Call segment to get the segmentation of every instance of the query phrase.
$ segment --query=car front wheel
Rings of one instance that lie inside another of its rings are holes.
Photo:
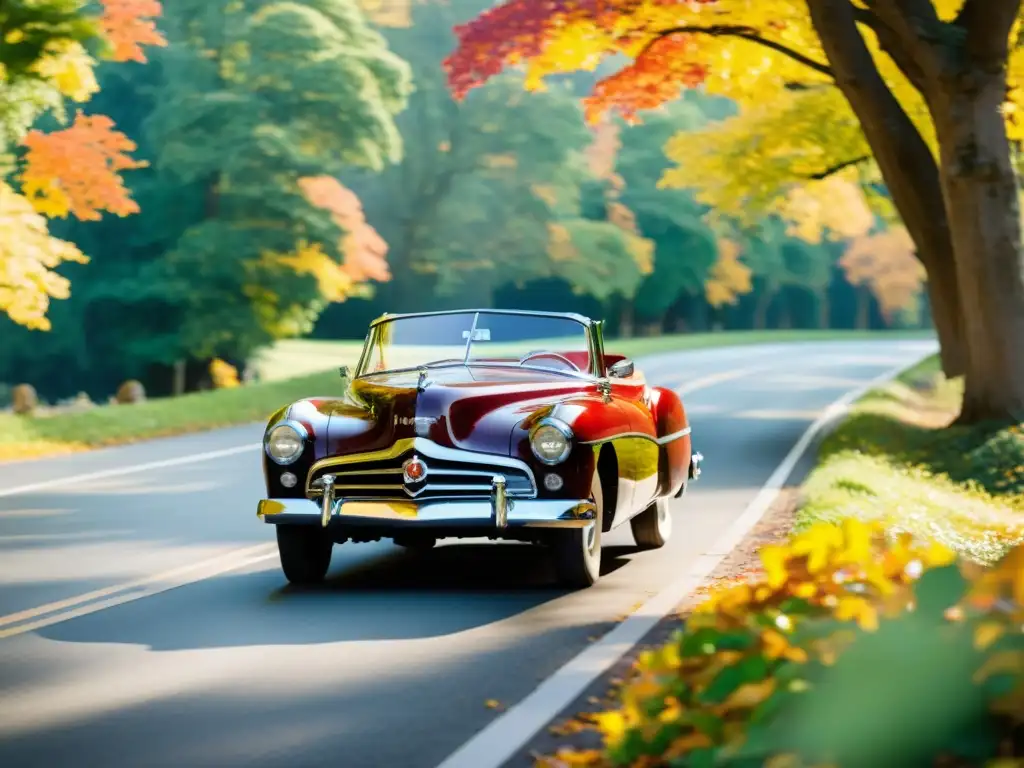
[[[583,528],[575,528],[559,532],[554,541],[554,563],[559,580],[564,586],[574,589],[579,589],[591,586],[600,578],[602,544],[601,540],[603,517],[603,496],[599,475],[595,472],[590,495],[596,506],[596,518],[592,524]]]
[[[280,559],[283,572],[290,583],[298,585],[308,585],[322,582],[330,565],[333,547],[333,542],[320,527],[300,525],[277,525],[276,532]]]
[[[661,498],[654,502],[645,510],[631,519],[631,527],[635,541],[640,547],[647,549],[655,549],[664,546],[671,536],[672,528],[672,520],[669,499]]]

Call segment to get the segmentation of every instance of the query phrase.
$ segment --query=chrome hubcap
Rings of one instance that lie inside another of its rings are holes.
[[[596,524],[592,524],[587,528],[586,539],[586,549],[589,554],[593,554],[596,548],[597,534]]]

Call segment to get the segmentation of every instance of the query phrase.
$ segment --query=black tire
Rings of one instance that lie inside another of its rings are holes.
[[[322,582],[328,570],[331,561],[333,542],[320,527],[301,525],[276,525],[276,532],[281,565],[288,582],[297,585],[310,585]]]
[[[665,545],[671,537],[672,529],[672,520],[669,499],[661,498],[654,502],[645,510],[631,519],[631,528],[636,544],[645,549],[657,549]]]
[[[575,528],[557,532],[553,542],[554,563],[559,582],[564,586],[571,589],[583,589],[591,586],[600,579],[602,526],[603,522],[603,495],[599,474],[595,471],[591,492],[591,497],[597,508],[597,515],[593,524],[584,528]]]

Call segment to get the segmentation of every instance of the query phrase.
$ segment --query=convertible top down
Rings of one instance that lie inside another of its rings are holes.
[[[389,539],[411,549],[430,549],[440,537],[476,537],[518,540],[550,547],[559,578],[567,587],[587,587],[600,577],[602,534],[629,521],[637,544],[650,549],[664,545],[672,531],[670,505],[700,473],[701,454],[692,451],[690,426],[680,397],[671,390],[648,385],[630,359],[605,352],[601,323],[575,314],[480,309],[383,316],[372,322],[358,363],[343,395],[301,399],[274,413],[264,435],[264,469],[267,497],[258,503],[258,516],[275,526],[283,571],[290,583],[314,583],[325,578],[334,544]]]

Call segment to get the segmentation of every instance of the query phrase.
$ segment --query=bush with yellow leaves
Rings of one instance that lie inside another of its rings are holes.
[[[563,751],[541,763],[548,766],[659,768],[677,767],[858,768],[1021,765],[994,761],[1022,755],[1024,704],[1024,545],[1011,551],[991,569],[958,561],[952,551],[902,534],[888,538],[879,527],[848,519],[840,526],[819,523],[786,543],[762,548],[763,578],[716,592],[692,614],[668,644],[639,656],[632,678],[620,691],[620,708],[594,716],[604,742],[602,750]]]
[[[230,364],[220,359],[213,359],[209,366],[209,371],[214,389],[234,388],[240,386],[240,383],[237,369]]]

